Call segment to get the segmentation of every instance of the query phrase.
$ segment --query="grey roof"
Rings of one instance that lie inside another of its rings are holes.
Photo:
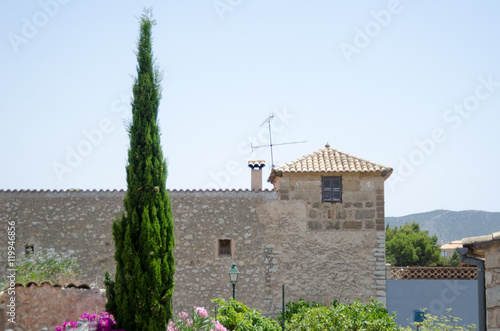
[[[493,245],[496,244],[500,244],[500,232],[497,232],[487,235],[472,237],[462,239],[463,245],[465,247],[469,246],[473,246],[473,248],[480,248]]]

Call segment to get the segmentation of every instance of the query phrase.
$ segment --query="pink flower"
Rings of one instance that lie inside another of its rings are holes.
[[[91,316],[88,311],[85,313],[80,315],[80,319],[84,320],[85,319],[89,320],[90,322],[90,316]]]
[[[223,325],[218,322],[220,321],[212,321],[212,323],[213,323],[215,327],[215,331],[228,331]]]
[[[178,316],[184,320],[188,317],[188,313],[184,312],[180,312],[179,314],[178,312]]]
[[[208,314],[205,308],[203,307],[198,307],[194,306],[195,311],[202,317],[207,317],[208,315]]]
[[[167,331],[178,331],[178,329],[173,325],[169,325],[167,329]]]
[[[62,327],[61,326],[57,326],[55,329],[55,331],[63,331]]]

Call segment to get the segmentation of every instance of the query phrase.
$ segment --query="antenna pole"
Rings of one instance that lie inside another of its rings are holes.
[[[250,143],[252,149],[252,153],[255,149],[266,147],[270,147],[271,159],[272,168],[274,168],[273,147],[272,139],[271,120],[274,119],[274,113],[272,113],[260,126],[262,127],[266,122],[268,123],[269,133],[269,145],[263,145],[255,146],[254,147],[252,143]],[[279,143],[274,145],[284,145],[293,144],[304,143],[307,141],[301,141],[299,142],[295,142]]]
[[[269,127],[269,137],[270,143],[271,159],[271,168],[274,168],[273,154],[272,143],[271,125],[271,123],[270,125],[271,121],[270,120],[268,121]],[[273,115],[272,118],[274,115],[273,113]]]

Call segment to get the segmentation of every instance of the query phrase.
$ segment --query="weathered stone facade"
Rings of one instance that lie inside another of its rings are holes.
[[[0,234],[3,243],[7,243],[7,229],[9,221],[16,221],[16,254],[18,259],[27,245],[34,246],[35,252],[41,248],[53,248],[57,251],[74,250],[82,269],[81,282],[103,284],[103,272],[107,269],[114,270],[114,245],[111,228],[112,221],[123,212],[123,205],[124,191],[30,191],[10,192],[0,191]],[[7,263],[7,244],[0,246],[0,265],[4,267]]]
[[[316,234],[318,240],[332,241],[331,246],[332,259],[337,253],[344,254],[334,270],[342,269],[343,261],[353,264],[354,256],[362,256],[361,265],[353,269],[356,280],[351,284],[355,287],[356,281],[370,286],[365,290],[365,295],[372,291],[371,296],[385,304],[385,253],[384,178],[381,174],[365,173],[338,173],[334,174],[342,177],[342,202],[322,202],[321,179],[323,173],[305,173],[295,174],[285,173],[275,179],[275,186],[279,187],[279,198],[281,202],[286,200],[299,201],[304,204],[306,211],[306,234]],[[346,276],[350,278],[354,276]]]
[[[464,247],[470,249],[466,255],[484,260],[484,271],[486,318],[486,329],[493,331],[500,331],[500,231],[492,234],[483,236],[466,238],[462,239]]]
[[[363,173],[338,173],[342,178],[342,203],[322,203],[321,188],[321,174],[307,173],[305,174],[283,174],[279,181],[280,200],[301,200],[306,202],[308,219],[307,228],[311,230],[327,231],[332,230],[368,230],[385,231],[384,200],[384,177]]]
[[[310,228],[311,222],[329,222],[327,215],[332,205],[321,206],[301,200],[278,201],[278,192],[226,191],[201,192],[193,191],[173,191],[171,194],[175,219],[176,247],[176,280],[175,305],[185,309],[195,304],[210,306],[210,298],[230,296],[230,288],[227,273],[232,263],[236,262],[241,273],[236,296],[251,306],[262,309],[269,314],[279,310],[282,282],[286,285],[288,299],[304,297],[313,300],[334,300],[351,301],[356,298],[366,301],[373,296],[384,302],[383,233],[364,228],[354,230],[346,229]],[[83,271],[81,281],[102,284],[103,274],[106,269],[114,272],[114,249],[111,227],[112,220],[122,211],[123,191],[107,192],[0,192],[0,220],[2,236],[6,237],[7,221],[16,220],[16,252],[24,251],[25,245],[33,245],[36,250],[42,247],[75,251]],[[234,240],[233,257],[216,257],[217,239]],[[4,244],[1,248],[0,265],[6,265],[7,248]],[[336,207],[353,215],[357,209]],[[324,219],[310,216],[316,214],[325,214]],[[347,223],[351,216],[346,216]]]
[[[365,170],[367,161],[348,158],[348,162],[363,162],[363,170],[314,173],[281,173],[272,177],[276,190],[200,191],[171,191],[175,225],[176,247],[175,251],[176,265],[174,300],[174,311],[190,309],[194,304],[214,308],[210,300],[219,297],[229,298],[232,293],[227,273],[234,262],[241,273],[236,288],[236,298],[250,306],[261,310],[267,315],[275,315],[281,308],[281,295],[282,283],[286,288],[286,300],[304,299],[325,302],[336,300],[348,302],[358,299],[366,303],[373,297],[385,304],[385,298],[384,181],[391,172],[371,170],[379,165],[368,164],[370,170]],[[111,228],[112,221],[123,211],[124,191],[0,191],[0,236],[6,237],[7,222],[14,220],[16,224],[16,252],[24,251],[26,245],[34,245],[36,251],[40,246],[60,250],[74,250],[83,271],[81,281],[102,285],[104,271],[108,269],[114,274],[114,247]],[[342,200],[337,202],[322,202],[322,176],[341,176]],[[230,239],[230,254],[220,254],[221,242]],[[0,251],[0,265],[6,265],[7,247],[3,245]],[[329,147],[324,151],[331,153]]]
[[[489,329],[488,330],[496,331],[500,331],[500,264],[496,263],[496,267],[486,267],[485,273],[486,291],[487,324]],[[496,247],[497,262],[500,255],[500,247]]]
[[[487,316],[487,324],[488,330],[500,331],[500,233],[496,233],[499,235],[499,242],[495,245],[488,246],[481,249],[475,250],[476,253],[481,252],[485,258],[485,283],[486,289],[485,289]]]

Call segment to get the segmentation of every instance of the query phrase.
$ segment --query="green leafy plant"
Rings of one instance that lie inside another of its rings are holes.
[[[292,301],[288,301],[285,305],[285,322],[289,322],[292,316],[298,313],[301,309],[306,308],[317,307],[319,307],[324,306],[314,301],[311,303],[308,301],[306,301],[302,298],[298,298],[300,299],[296,302]],[[277,318],[277,319],[281,325],[282,322],[282,315],[280,314]],[[337,302],[336,300],[331,304],[334,305],[338,304],[338,300]]]
[[[27,254],[23,252],[19,261],[16,262],[15,268],[17,269],[16,274],[16,282],[25,283],[29,281],[34,281],[38,283],[45,281],[49,281],[53,283],[58,282],[64,283],[62,282],[76,281],[81,273],[76,257],[73,256],[75,252],[71,250],[64,252],[60,251],[56,252],[54,248],[43,249],[41,246],[35,254],[30,250]]]
[[[271,318],[267,318],[261,315],[261,311],[249,308],[243,304],[232,299],[230,301],[226,301],[222,298],[218,298],[211,301],[218,303],[220,307],[218,310],[218,319],[220,323],[230,331],[280,331],[281,327],[277,321]]]
[[[448,312],[439,316],[429,313],[424,309],[425,314],[425,318],[423,322],[419,323],[413,323],[413,327],[419,326],[419,331],[447,331],[451,330],[456,331],[468,331],[477,330],[476,324],[463,325],[461,317],[453,316],[451,307],[445,311]],[[400,330],[404,331],[411,331],[415,329],[410,326]]]
[[[372,299],[369,304],[364,305],[357,301],[352,304],[342,304],[338,303],[328,308],[323,306],[315,307],[304,307],[291,317],[290,321],[286,323],[286,330],[320,331],[331,330],[337,331],[349,330],[353,331],[360,330],[390,330],[399,330],[394,320],[396,315],[389,315],[387,309],[383,307],[381,303]]]

